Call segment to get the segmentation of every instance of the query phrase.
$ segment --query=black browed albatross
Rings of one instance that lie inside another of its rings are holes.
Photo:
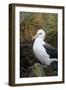
[[[53,61],[57,61],[57,49],[51,46],[44,41],[45,37],[45,33],[43,29],[39,29],[36,34],[33,38],[33,41],[35,39],[33,46],[33,51],[38,60],[42,63],[41,64],[46,66],[51,64]]]

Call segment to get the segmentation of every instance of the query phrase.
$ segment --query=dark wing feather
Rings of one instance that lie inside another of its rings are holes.
[[[50,56],[50,58],[58,58],[58,54],[57,49],[53,47],[48,44],[45,44],[43,45],[46,50],[46,51]]]

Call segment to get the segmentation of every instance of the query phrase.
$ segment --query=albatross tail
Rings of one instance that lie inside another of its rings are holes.
[[[55,62],[53,61],[57,61],[59,60],[55,58],[51,58],[53,59],[50,59],[50,63]]]

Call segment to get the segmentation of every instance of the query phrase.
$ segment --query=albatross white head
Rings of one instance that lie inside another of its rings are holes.
[[[37,38],[40,38],[44,40],[45,38],[45,31],[43,29],[39,29],[36,34],[33,38],[33,40]]]

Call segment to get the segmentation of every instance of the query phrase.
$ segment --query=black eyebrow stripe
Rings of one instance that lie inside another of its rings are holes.
[[[38,33],[41,34],[43,33]]]

